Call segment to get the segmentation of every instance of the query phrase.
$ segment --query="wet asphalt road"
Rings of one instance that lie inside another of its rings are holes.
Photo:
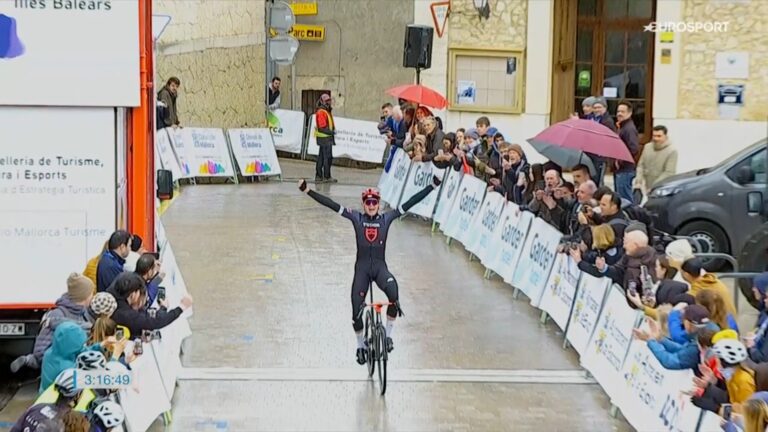
[[[600,388],[584,379],[573,350],[562,350],[562,335],[553,324],[540,325],[538,313],[523,300],[513,300],[511,287],[498,280],[484,281],[482,265],[471,261],[460,244],[447,245],[442,234],[431,234],[428,223],[411,217],[395,223],[390,231],[387,253],[388,265],[398,281],[405,316],[398,320],[394,330],[395,350],[390,357],[391,380],[386,397],[379,397],[376,385],[366,381],[366,371],[354,362],[355,341],[351,326],[350,288],[355,251],[351,224],[298,191],[294,180],[187,187],[162,219],[195,304],[192,330],[183,360],[185,369],[174,399],[174,422],[167,430],[184,431],[632,431],[625,421],[609,417],[609,401]],[[377,183],[378,171],[334,169],[340,184],[318,186],[318,190],[346,206],[358,206],[361,187]],[[0,415],[0,428],[19,415],[34,395],[25,387]],[[313,177],[314,164],[280,160],[287,178]],[[490,370],[479,378],[477,370]],[[377,289],[375,297],[385,299]],[[157,423],[153,430],[165,429]]]

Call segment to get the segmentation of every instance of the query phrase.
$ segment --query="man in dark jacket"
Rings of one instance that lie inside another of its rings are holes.
[[[333,159],[332,148],[335,143],[335,126],[332,111],[332,100],[330,95],[325,93],[320,96],[315,115],[316,128],[315,133],[316,142],[319,147],[316,164],[316,174],[315,179],[316,183],[330,182],[334,183],[338,181],[331,176],[331,168]]]
[[[180,300],[180,306],[169,311],[164,304],[154,315],[145,309],[147,298],[147,290],[145,282],[140,276],[134,273],[126,272],[116,278],[114,286],[110,288],[112,294],[116,299],[118,306],[111,318],[117,324],[128,328],[132,337],[140,337],[143,330],[155,330],[163,328],[170,324],[181,316],[183,312],[191,307],[193,303],[192,298],[187,294]]]
[[[131,241],[131,234],[123,230],[118,230],[111,235],[107,245],[107,249],[103,254],[99,262],[97,269],[97,292],[104,292],[112,283],[117,276],[124,271],[124,267],[125,261],[131,250],[129,245]]]
[[[623,101],[619,103],[617,110],[617,117],[619,124],[619,136],[633,157],[636,162],[639,157],[640,153],[639,134],[631,117],[633,110],[631,102]],[[616,161],[615,165],[614,180],[614,188],[621,198],[634,202],[632,186],[636,175],[636,167],[635,162]]]
[[[162,108],[160,111],[162,123],[159,127],[161,128],[170,127],[178,127],[180,124],[176,102],[180,85],[180,80],[176,77],[170,77],[166,84],[158,93],[157,97],[159,104]]]

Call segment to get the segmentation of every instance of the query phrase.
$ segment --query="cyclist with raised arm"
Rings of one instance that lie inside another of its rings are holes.
[[[392,305],[387,308],[386,339],[386,348],[389,353],[393,348],[392,333],[394,321],[399,312],[402,316],[398,301],[398,283],[387,267],[385,256],[386,242],[390,224],[428,196],[431,191],[439,186],[442,181],[433,175],[432,184],[426,187],[397,208],[379,214],[380,194],[376,189],[370,188],[363,191],[362,198],[364,208],[363,212],[343,207],[331,199],[310,189],[304,179],[299,181],[299,189],[321,204],[331,209],[352,222],[356,236],[357,252],[351,293],[353,326],[358,344],[356,353],[357,361],[360,365],[366,364],[366,352],[363,331],[363,322],[359,315],[364,304],[370,282],[374,282],[383,291]]]

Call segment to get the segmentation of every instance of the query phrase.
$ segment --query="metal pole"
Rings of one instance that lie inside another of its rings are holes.
[[[267,116],[269,101],[269,93],[265,84],[269,81],[272,70],[272,64],[270,58],[270,47],[271,11],[273,0],[269,0],[265,2],[265,39],[266,37],[265,46],[265,83],[263,83],[262,87],[265,94],[265,100],[264,107],[265,119]]]
[[[294,110],[295,98],[296,77],[295,66],[295,61],[291,63],[291,101],[290,106],[291,110]]]
[[[417,67],[416,70],[416,84],[420,84],[420,68]]]

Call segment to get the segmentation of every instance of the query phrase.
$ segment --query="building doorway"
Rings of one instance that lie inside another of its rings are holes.
[[[633,119],[641,136],[641,142],[647,142],[650,138],[653,118],[652,113],[654,49],[654,33],[644,31],[644,26],[655,20],[656,0],[555,0],[553,89],[551,119],[553,123],[567,119],[571,112],[581,113],[581,104],[587,96],[606,96],[610,113],[615,116],[618,103],[622,100],[631,101],[634,107]]]

